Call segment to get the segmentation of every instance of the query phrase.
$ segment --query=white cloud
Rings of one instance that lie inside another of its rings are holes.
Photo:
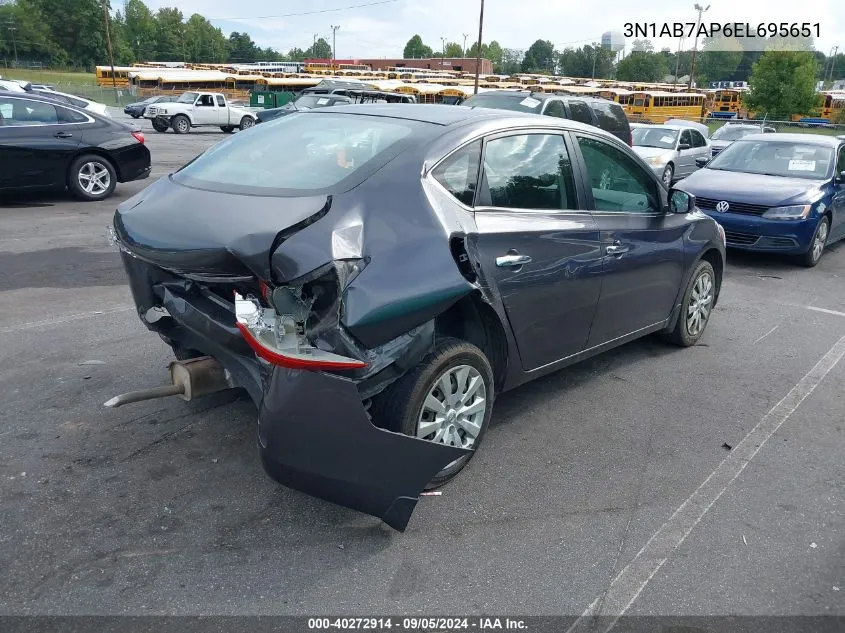
[[[434,49],[441,47],[441,37],[464,44],[463,34],[468,34],[467,46],[477,38],[479,1],[475,0],[403,0],[376,6],[308,15],[256,19],[257,16],[275,16],[306,11],[316,11],[361,4],[366,0],[313,0],[309,3],[274,0],[252,0],[248,3],[236,3],[228,0],[145,0],[150,8],[178,5],[186,17],[195,11],[210,18],[248,18],[241,20],[212,20],[227,33],[233,30],[247,30],[258,44],[286,50],[294,46],[307,47],[312,43],[314,34],[330,39],[330,24],[340,24],[336,43],[339,57],[399,57],[407,40],[416,32]],[[605,30],[622,29],[626,22],[656,23],[658,28],[665,22],[689,22],[695,20],[694,1],[654,0],[644,3],[633,3],[628,0],[554,0],[485,0],[484,41],[497,40],[503,47],[526,48],[537,39],[550,39],[557,47],[576,46],[597,40]],[[832,46],[845,41],[845,4],[839,0],[749,0],[742,2],[712,0],[710,10],[704,14],[705,23],[747,22],[754,26],[761,22],[819,23],[821,32],[815,47],[827,53]],[[678,48],[678,40],[653,38],[656,47]],[[685,48],[691,48],[692,41],[685,41]]]

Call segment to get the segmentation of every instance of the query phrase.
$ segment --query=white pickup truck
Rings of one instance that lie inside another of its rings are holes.
[[[144,111],[143,117],[151,120],[153,128],[159,132],[166,132],[170,127],[178,134],[188,133],[192,127],[205,126],[216,126],[228,134],[237,128],[243,130],[255,125],[257,118],[254,113],[244,108],[230,105],[223,94],[207,92],[184,92],[177,101],[151,104]]]

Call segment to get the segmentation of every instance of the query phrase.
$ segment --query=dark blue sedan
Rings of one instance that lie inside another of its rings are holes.
[[[153,96],[139,102],[128,104],[124,109],[124,113],[136,119],[140,118],[143,114],[147,106],[155,103],[175,101],[178,95],[162,95],[160,96]]]
[[[701,169],[679,183],[679,187],[694,195],[700,209],[717,220],[725,229],[727,246],[743,250],[776,252],[796,256],[805,266],[816,266],[826,245],[845,237],[845,139],[818,135],[768,133],[750,135],[733,143]]]

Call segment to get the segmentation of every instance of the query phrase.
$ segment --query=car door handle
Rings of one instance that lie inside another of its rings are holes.
[[[511,253],[504,256],[496,257],[496,265],[499,267],[518,267],[531,262],[533,260],[530,256]]]
[[[621,244],[621,242],[616,242],[616,243],[606,246],[606,253],[609,255],[620,255],[630,250],[628,246]]]
[[[73,137],[73,134],[69,132],[59,132],[54,135],[57,138],[69,138]]]

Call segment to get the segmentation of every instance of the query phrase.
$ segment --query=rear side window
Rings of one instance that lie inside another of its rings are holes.
[[[628,121],[623,109],[616,104],[608,102],[597,101],[592,103],[592,107],[596,114],[599,122],[599,127],[606,130],[618,131],[627,131],[629,127]]]
[[[406,146],[414,132],[423,130],[430,125],[415,121],[356,115],[338,115],[324,109],[305,113],[293,113],[261,125],[257,133],[252,131],[241,133],[215,145],[175,174],[172,179],[182,184],[215,191],[261,195],[312,195],[316,192],[344,191],[360,183],[371,173],[388,162]]]
[[[481,141],[476,141],[457,151],[446,159],[432,172],[432,176],[459,201],[468,206],[472,206],[477,185],[478,171],[481,155]]]
[[[693,147],[706,147],[706,141],[702,135],[702,134],[697,131],[693,130],[691,132],[693,143]]]
[[[222,95],[217,95],[216,98],[216,102],[218,107],[225,107],[225,101]]]
[[[562,101],[558,100],[549,101],[545,110],[543,114],[560,118],[566,118],[565,108]]]
[[[88,122],[88,118],[84,115],[78,112],[62,107],[56,107],[58,115],[58,121],[61,123],[83,123]]]
[[[48,103],[23,99],[8,99],[0,97],[0,114],[4,126],[26,126],[58,124],[58,115],[56,107]]]
[[[572,120],[573,120],[592,125],[593,121],[591,110],[584,101],[569,101],[569,107]]]

